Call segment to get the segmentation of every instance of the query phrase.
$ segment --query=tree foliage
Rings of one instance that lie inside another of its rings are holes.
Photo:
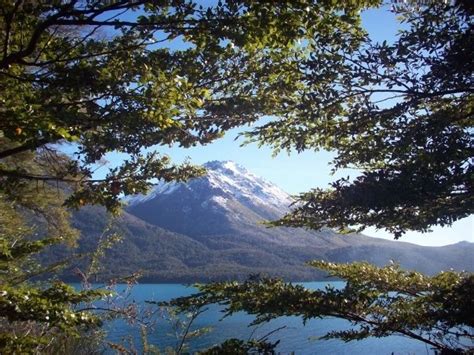
[[[335,32],[333,38],[317,35],[317,45],[310,44],[310,56],[299,65],[304,85],[299,100],[292,110],[247,134],[248,140],[271,145],[278,151],[282,149],[299,151],[325,149],[335,151],[334,168],[357,168],[362,174],[354,179],[341,179],[334,182],[329,190],[317,189],[300,195],[293,211],[272,224],[317,229],[329,227],[345,230],[355,227],[361,230],[368,226],[387,229],[398,238],[408,230],[427,231],[433,225],[447,225],[472,213],[474,209],[473,190],[473,154],[472,135],[474,93],[472,52],[474,48],[472,5],[466,1],[421,3],[414,12],[412,6],[398,6],[394,11],[403,23],[402,29],[394,42],[375,43],[367,36],[352,42],[346,39],[347,32]],[[349,330],[328,332],[323,339],[335,338],[347,341],[398,334],[424,342],[442,353],[472,353],[473,321],[472,313],[473,274],[444,272],[432,277],[401,270],[396,264],[379,268],[366,263],[334,264],[324,261],[314,261],[309,264],[347,282],[341,290],[328,286],[323,290],[311,290],[275,279],[250,280],[244,283],[230,282],[199,286],[202,292],[188,298],[176,299],[172,304],[183,307],[218,303],[226,307],[228,315],[242,310],[256,316],[255,324],[283,316],[300,316],[305,320],[321,317],[336,317],[348,320],[356,327]]]
[[[301,316],[304,322],[312,318],[337,317],[350,321],[353,327],[348,330],[329,331],[322,339],[340,339],[347,342],[372,337],[384,337],[392,335],[400,335],[424,342],[443,354],[473,351],[472,347],[474,320],[472,316],[473,302],[471,295],[474,290],[474,275],[455,272],[442,272],[432,278],[416,272],[401,270],[398,265],[394,264],[380,268],[364,262],[348,264],[338,264],[322,261],[313,261],[310,265],[327,272],[331,276],[345,280],[345,287],[339,288],[328,285],[322,290],[310,290],[300,285],[288,283],[278,279],[252,279],[244,283],[226,282],[198,286],[201,292],[192,296],[174,300],[170,303],[183,309],[217,303],[225,307],[225,317],[242,310],[257,317],[252,324],[258,324],[282,316]]]
[[[70,196],[68,204],[76,207],[86,203],[104,204],[112,211],[119,206],[118,195],[144,192],[152,179],[184,179],[200,174],[201,170],[187,164],[178,167],[171,164],[168,158],[143,150],[152,146],[176,144],[185,147],[208,143],[219,137],[230,128],[253,122],[263,115],[280,115],[296,102],[302,85],[299,64],[306,55],[303,51],[316,33],[331,37],[335,31],[344,32],[355,42],[360,35],[358,8],[378,1],[364,0],[339,5],[329,1],[314,2],[307,0],[275,3],[231,0],[203,8],[196,1],[175,1],[12,2],[4,0],[0,18],[2,50],[0,56],[0,132],[10,142],[0,150],[0,159],[55,143],[74,142],[78,149],[78,160],[55,174],[44,176],[2,165],[0,171],[2,177],[36,180],[67,180],[75,183],[75,193]],[[122,166],[111,170],[105,179],[92,180],[94,164],[112,150],[130,155]]]
[[[90,312],[84,312],[76,310],[77,305],[99,299],[110,293],[103,290],[93,290],[77,291],[71,286],[57,280],[45,283],[31,281],[37,276],[60,269],[66,262],[62,261],[46,264],[40,264],[34,258],[36,254],[53,245],[62,244],[74,244],[79,233],[69,226],[69,212],[62,207],[62,191],[51,185],[38,186],[30,181],[4,181],[4,190],[0,191],[0,323],[1,330],[0,339],[1,353],[33,353],[50,348],[52,343],[58,343],[66,335],[73,338],[98,327],[101,322],[100,318]],[[46,164],[47,156],[45,152],[34,154],[30,152],[22,152],[20,160],[15,160],[12,164],[19,168],[28,168],[30,172],[47,173]]]
[[[344,44],[346,33],[342,30],[340,47],[334,46],[332,42],[318,40],[316,46],[310,46],[311,56],[300,65],[305,86],[304,91],[294,110],[282,119],[273,121],[249,133],[250,139],[276,148],[301,151],[323,149],[335,151],[334,169],[346,168],[359,170],[360,175],[351,180],[344,178],[335,181],[329,190],[316,189],[300,195],[294,211],[274,225],[303,226],[317,229],[327,226],[343,230],[352,227],[363,229],[368,226],[386,229],[398,238],[408,230],[427,231],[433,225],[448,225],[471,214],[474,210],[472,144],[474,88],[473,76],[474,62],[471,54],[474,49],[473,23],[473,8],[469,1],[430,2],[417,7],[409,6],[396,7],[395,14],[401,22],[401,30],[393,42],[373,42],[368,36],[352,47]]]
[[[75,334],[99,323],[98,318],[87,312],[74,312],[75,305],[100,297],[101,291],[78,292],[58,281],[35,284],[30,280],[39,273],[55,270],[62,265],[36,265],[33,256],[49,245],[66,242],[73,243],[77,233],[68,224],[69,211],[64,208],[62,192],[67,192],[66,207],[79,207],[85,204],[99,204],[114,212],[120,207],[120,195],[144,192],[155,179],[182,180],[201,174],[203,170],[186,163],[179,166],[173,165],[168,157],[145,151],[154,146],[179,145],[185,147],[209,143],[231,128],[253,122],[263,115],[281,115],[298,100],[303,83],[299,65],[307,55],[305,50],[316,32],[328,37],[335,31],[345,31],[354,43],[360,39],[359,8],[378,3],[373,0],[362,0],[341,4],[325,1],[260,2],[231,0],[204,7],[193,1],[19,1],[0,1],[0,246],[1,250],[0,299],[2,330],[2,352],[27,352],[41,351],[59,336]],[[105,178],[93,179],[93,173],[98,163],[111,151],[128,154],[122,166],[111,168]],[[58,144],[72,143],[77,151],[75,159],[69,159],[58,153]],[[34,234],[45,229],[46,235]]]

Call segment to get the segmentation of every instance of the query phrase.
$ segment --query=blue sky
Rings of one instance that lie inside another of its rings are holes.
[[[342,171],[333,176],[330,173],[331,169],[330,162],[333,155],[328,152],[313,152],[307,151],[300,154],[294,153],[290,155],[284,152],[272,158],[272,150],[267,147],[258,148],[255,144],[240,147],[242,139],[235,141],[236,136],[245,129],[245,127],[227,132],[226,136],[210,145],[186,149],[157,147],[158,152],[170,155],[177,163],[189,157],[193,163],[200,164],[213,160],[231,160],[243,166],[255,174],[275,183],[289,193],[294,194],[308,190],[313,187],[327,187],[328,183],[342,176],[356,175],[358,171]],[[433,232],[424,234],[411,232],[408,233],[400,240],[419,244],[436,246],[450,244],[465,240],[474,242],[474,218],[472,216],[455,223],[452,227],[440,228],[433,228]],[[368,10],[363,13],[363,24],[373,39],[381,41],[385,40],[389,42],[395,38],[399,25],[394,16],[387,8]],[[392,239],[391,235],[383,231],[368,229],[364,233],[371,236]],[[110,154],[107,158],[113,166],[120,162],[122,156],[115,154]]]

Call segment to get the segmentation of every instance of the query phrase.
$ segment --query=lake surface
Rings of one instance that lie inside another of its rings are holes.
[[[244,313],[240,313],[221,320],[223,314],[218,306],[214,306],[194,320],[191,330],[206,327],[213,327],[212,331],[189,341],[188,348],[191,353],[196,350],[208,348],[230,338],[248,339],[252,336],[257,339],[280,327],[286,327],[270,335],[268,339],[272,341],[281,340],[276,350],[282,354],[288,354],[292,352],[298,354],[434,354],[428,347],[423,343],[399,336],[392,336],[384,338],[376,338],[346,343],[336,340],[318,340],[317,338],[332,330],[350,329],[350,323],[343,320],[329,318],[312,320],[303,325],[301,319],[296,317],[283,317],[257,327],[247,326],[254,318]],[[123,303],[131,302],[155,312],[158,307],[146,305],[147,300],[163,301],[178,297],[192,294],[196,289],[182,285],[174,284],[142,284],[134,286],[128,293],[123,294]],[[178,341],[170,321],[165,319],[166,315],[159,312],[156,316],[158,320],[148,334],[148,343],[158,346],[162,351],[167,347],[176,348]],[[120,342],[131,338],[136,348],[141,349],[140,331],[137,325],[131,325],[123,321],[115,321],[107,326],[109,340],[113,342]],[[330,282],[308,282],[302,284],[306,287],[312,289],[322,288]],[[344,282],[331,282],[335,287],[342,287]],[[120,285],[117,291],[123,291],[126,286]]]

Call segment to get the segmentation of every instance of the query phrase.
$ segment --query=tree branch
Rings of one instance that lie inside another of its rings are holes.
[[[33,150],[42,146],[48,143],[50,143],[47,139],[43,138],[44,139],[33,140],[22,145],[17,147],[5,150],[0,152],[0,159],[3,159],[12,155],[13,155],[30,150]]]
[[[37,26],[34,31],[26,48],[17,52],[11,54],[3,58],[3,59],[0,63],[0,69],[8,68],[10,64],[17,62],[22,62],[23,58],[33,53],[41,36],[46,30],[46,29],[55,24],[55,20],[56,21],[65,14],[64,9],[63,10],[52,16]]]

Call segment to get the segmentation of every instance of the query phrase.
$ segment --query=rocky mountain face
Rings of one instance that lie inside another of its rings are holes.
[[[213,161],[205,164],[208,174],[204,177],[195,179],[186,184],[182,183],[164,183],[157,186],[146,196],[139,195],[129,200],[128,212],[152,224],[161,226],[170,230],[196,237],[201,236],[220,235],[233,232],[239,232],[247,228],[255,228],[258,222],[277,218],[289,210],[292,200],[289,195],[276,186],[252,174],[245,169],[230,161],[224,162]]]
[[[276,219],[289,210],[293,198],[273,184],[258,177],[232,162],[213,162],[205,164],[209,174],[186,183],[164,183],[156,185],[148,195],[139,195],[128,200],[126,211],[119,220],[115,221],[115,226],[123,236],[123,242],[110,250],[104,260],[104,278],[122,275],[141,270],[146,282],[171,281],[187,282],[245,278],[250,274],[261,273],[293,280],[314,280],[324,276],[317,271],[305,266],[304,262],[315,259],[323,259],[339,262],[363,260],[383,265],[394,259],[406,268],[432,273],[451,268],[459,270],[474,270],[473,243],[461,243],[444,247],[425,247],[407,243],[367,237],[362,235],[341,235],[329,230],[315,232],[302,229],[280,228],[268,228],[261,223],[266,220]],[[106,223],[106,214],[101,208],[89,207],[81,210],[74,217],[74,225],[81,230],[83,235],[79,248],[80,253],[93,249]]]

